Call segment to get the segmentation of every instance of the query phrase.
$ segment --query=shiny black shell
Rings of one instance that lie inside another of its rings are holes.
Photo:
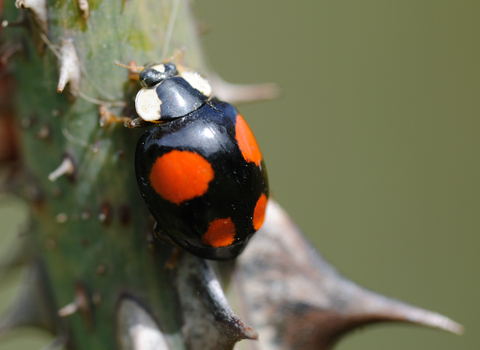
[[[258,164],[246,160],[239,147],[236,137],[236,126],[239,116],[235,108],[227,103],[212,100],[187,115],[156,126],[146,131],[137,143],[135,162],[136,176],[141,193],[147,205],[163,232],[184,249],[197,256],[209,259],[233,259],[242,252],[249,239],[255,232],[252,221],[256,204],[262,194],[268,198],[269,191],[266,170],[263,160]],[[166,200],[153,189],[149,176],[156,159],[173,150],[188,151],[201,155],[211,166],[214,172],[214,176],[204,194],[179,204]],[[235,226],[235,240],[231,245],[220,247],[212,247],[202,242],[202,237],[208,229],[211,222],[219,218],[230,218]]]
[[[181,117],[199,108],[207,101],[208,97],[204,95],[199,91],[195,89],[184,79],[181,77],[178,76],[170,78],[164,80],[156,86],[156,92],[159,100],[162,101],[160,119],[163,121],[167,121]]]

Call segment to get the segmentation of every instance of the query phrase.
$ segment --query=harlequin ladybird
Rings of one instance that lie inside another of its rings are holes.
[[[135,157],[135,166],[138,185],[147,206],[163,232],[182,248],[199,257],[210,259],[232,259],[240,254],[250,238],[263,224],[269,192],[267,176],[263,158],[253,134],[243,118],[232,105],[210,97],[211,88],[207,80],[198,73],[181,68],[172,63],[149,65],[140,72],[140,82],[143,87],[136,96],[135,104],[138,115],[145,121],[157,124],[145,132],[138,142]]]

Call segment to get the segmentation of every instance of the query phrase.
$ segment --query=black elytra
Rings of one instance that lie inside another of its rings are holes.
[[[213,99],[209,99],[179,75],[175,75],[162,80],[156,88],[162,111],[171,111],[169,117],[160,119],[160,123],[145,131],[137,144],[135,156],[135,166],[138,185],[147,206],[163,232],[182,248],[201,258],[222,260],[235,258],[242,252],[250,238],[262,224],[266,201],[269,194],[267,174],[263,159],[253,160],[245,155],[245,146],[258,147],[253,137],[245,137],[244,121],[232,105]],[[170,177],[170,170],[176,176]],[[167,174],[163,178],[158,174]]]

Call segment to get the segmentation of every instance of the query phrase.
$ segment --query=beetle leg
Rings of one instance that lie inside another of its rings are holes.
[[[128,118],[128,121],[125,121],[124,126],[129,128],[131,129],[140,127],[144,127],[152,125],[152,123],[146,121],[141,118],[136,118],[132,119]]]
[[[130,119],[132,118],[126,117],[119,117],[112,113],[107,105],[103,104],[102,103],[99,107],[99,113],[100,117],[99,122],[101,127],[106,127],[110,125],[111,124],[117,123],[121,123],[125,125],[133,120]]]
[[[134,62],[136,61],[130,61],[128,66],[117,61],[114,62],[115,65],[129,69],[128,79],[132,80],[133,81],[138,81],[140,72],[145,68],[141,66],[139,66]]]
[[[169,270],[174,268],[177,261],[183,251],[183,249],[181,248],[167,236],[163,234],[163,231],[160,225],[159,225],[156,221],[153,228],[153,233],[155,237],[165,242],[170,245],[174,246],[173,250],[170,257],[165,264],[163,271],[164,273],[168,271]]]
[[[177,246],[169,237],[163,234],[163,230],[159,224],[158,223],[156,221],[153,227],[153,231],[154,237],[159,239],[170,245],[175,246]]]
[[[174,268],[177,261],[183,252],[183,249],[177,246],[175,246],[169,259],[165,264],[163,271],[165,273],[169,270],[173,269]]]

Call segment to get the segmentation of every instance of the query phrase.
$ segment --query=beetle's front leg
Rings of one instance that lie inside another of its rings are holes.
[[[112,124],[117,123],[121,123],[127,126],[127,124],[132,122],[132,119],[128,117],[122,116],[120,117],[111,112],[108,106],[104,104],[101,104],[98,109],[100,118],[99,123],[101,127],[106,127]]]

